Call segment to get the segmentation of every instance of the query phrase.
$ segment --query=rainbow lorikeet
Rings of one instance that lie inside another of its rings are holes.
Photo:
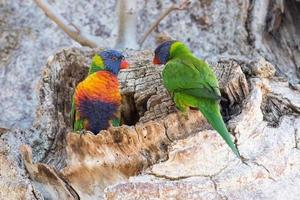
[[[89,70],[88,76],[76,86],[72,102],[71,119],[74,131],[88,130],[96,134],[101,130],[107,129],[110,125],[110,123],[115,126],[119,125],[120,121],[120,116],[119,107],[121,103],[121,98],[117,76],[120,70],[128,67],[128,63],[120,52],[113,50],[107,50],[99,53],[94,56]]]
[[[176,107],[186,115],[190,107],[199,109],[207,120],[212,126],[222,137],[235,154],[240,157],[239,152],[232,140],[222,118],[220,111],[219,102],[222,98],[220,92],[217,78],[208,64],[204,61],[195,57],[186,45],[178,41],[166,41],[159,45],[155,50],[155,55],[153,61],[154,64],[165,64],[165,67],[162,73],[162,76],[164,85],[170,94],[175,103]]]

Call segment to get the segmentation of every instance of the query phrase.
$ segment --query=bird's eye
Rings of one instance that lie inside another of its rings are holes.
[[[114,55],[111,59],[114,61],[118,60],[117,59]]]

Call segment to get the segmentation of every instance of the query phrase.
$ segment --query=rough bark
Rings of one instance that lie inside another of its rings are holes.
[[[45,197],[55,198],[62,195],[73,198],[139,199],[143,198],[166,199],[174,198],[181,199],[293,199],[299,198],[300,177],[299,173],[300,165],[299,145],[300,141],[299,121],[300,105],[300,86],[297,82],[299,63],[298,15],[299,3],[295,1],[197,1],[192,4],[190,11],[173,14],[159,25],[159,29],[173,34],[171,36],[186,42],[199,56],[208,58],[220,80],[223,96],[229,100],[221,103],[223,115],[243,157],[243,163],[235,158],[216,132],[211,129],[199,112],[191,111],[189,121],[183,121],[178,116],[173,104],[161,83],[160,74],[161,69],[150,65],[151,51],[127,51],[126,54],[132,64],[132,68],[121,73],[119,78],[123,97],[123,121],[127,126],[106,131],[102,135],[94,136],[87,133],[80,139],[78,135],[70,132],[70,100],[74,87],[86,74],[90,58],[96,50],[76,49],[65,49],[50,57],[44,69],[38,90],[39,97],[36,105],[31,105],[34,100],[24,101],[34,84],[26,85],[35,81],[42,61],[50,51],[49,46],[70,44],[61,34],[55,37],[47,35],[49,24],[29,21],[23,22],[30,27],[41,26],[46,30],[37,35],[38,40],[33,40],[32,33],[24,27],[19,29],[15,24],[23,24],[22,17],[15,23],[10,22],[5,16],[0,22],[5,31],[1,33],[0,41],[5,50],[0,53],[3,75],[18,78],[19,82],[14,78],[1,78],[2,91],[1,124],[9,124],[3,127],[22,127],[19,122],[33,118],[34,108],[38,106],[33,127],[26,121],[28,129],[0,129],[0,176],[0,197],[6,199],[41,199]],[[168,5],[164,0],[162,4],[149,2],[141,16],[143,23],[139,24],[138,31],[144,31],[149,18]],[[34,11],[21,4],[12,8],[22,13],[20,7],[25,7],[30,19],[43,18]],[[30,157],[30,149],[23,145],[22,160],[19,149],[24,143],[32,148],[32,161]],[[154,38],[145,41],[145,47],[154,47]],[[35,63],[31,55],[38,51],[40,60]],[[277,77],[284,74],[294,82]],[[25,110],[23,114],[15,115],[20,107]],[[30,44],[31,40],[35,42],[34,51]],[[15,13],[13,9],[2,13]],[[178,24],[184,17],[185,23]],[[258,56],[263,54],[264,60]],[[171,24],[179,25],[174,28]]]
[[[299,172],[300,163],[299,140],[299,134],[298,130],[300,126],[299,113],[300,92],[289,88],[288,82],[279,80],[271,76],[270,79],[262,78],[261,74],[253,73],[249,79],[251,90],[243,105],[242,112],[227,123],[235,135],[237,145],[245,162],[235,159],[215,131],[202,131],[194,136],[172,143],[168,156],[168,160],[154,165],[148,169],[141,175],[131,178],[129,182],[116,184],[105,189],[105,199],[145,199],[149,198],[158,199],[280,199],[297,199],[299,194],[300,177]],[[266,68],[269,64],[265,63],[259,67],[266,74],[270,74],[270,70]],[[265,112],[270,109],[275,112]],[[268,99],[272,98],[272,105]],[[254,69],[256,69],[258,63],[256,63]]]
[[[11,151],[10,147],[7,143],[2,140],[0,140],[0,178],[1,176],[0,185],[1,189],[0,190],[0,195],[1,199],[33,199],[37,198],[37,195],[29,180],[25,175],[24,177],[24,171],[23,167],[17,165],[16,158],[12,159],[10,157]]]
[[[150,51],[129,51],[125,52],[131,65],[130,69],[121,72],[119,77],[123,99],[122,116],[124,126],[103,131],[97,136],[87,133],[81,137],[77,134],[70,132],[70,100],[74,87],[86,74],[90,58],[96,51],[72,48],[63,50],[48,59],[40,84],[38,117],[33,128],[29,130],[4,131],[0,138],[11,148],[8,159],[15,160],[19,157],[19,150],[22,143],[26,143],[32,147],[33,162],[30,147],[22,146],[23,161],[36,195],[54,199],[58,196],[64,195],[70,199],[91,199],[100,198],[113,199],[152,198],[161,199],[176,198],[183,199],[187,197],[194,199],[204,198],[211,199],[271,198],[279,195],[281,186],[290,182],[292,177],[299,177],[298,170],[300,169],[299,138],[298,128],[300,124],[299,118],[300,108],[299,90],[290,88],[288,82],[274,77],[275,71],[274,67],[264,59],[249,61],[221,59],[211,65],[218,76],[223,96],[227,98],[228,102],[222,102],[224,117],[243,157],[244,162],[236,158],[217,133],[213,131],[200,113],[194,110],[189,113],[189,120],[184,120],[178,115],[170,98],[162,84],[160,76],[162,68],[154,66],[150,63],[152,55]],[[297,196],[297,187],[300,183],[299,179],[295,178],[293,185],[287,189],[291,192],[285,196],[292,198]],[[22,167],[19,176],[13,178],[17,181],[28,181]],[[24,164],[20,163],[12,166],[17,169]],[[275,193],[268,187],[274,187],[279,191]],[[38,161],[43,163],[33,164]]]
[[[187,10],[172,13],[159,24],[157,32],[166,32],[173,38],[184,42],[199,56],[210,61],[217,61],[219,57],[255,60],[261,55],[275,66],[278,74],[289,77],[291,84],[299,82],[297,77],[299,66],[299,14],[299,2],[295,0],[283,1],[268,0],[264,1],[236,0],[231,1],[223,0],[205,0],[200,1],[193,1]],[[0,119],[0,127],[9,128],[28,128],[32,127],[38,102],[35,95],[36,83],[40,76],[40,71],[48,57],[62,47],[75,45],[69,37],[54,24],[50,22],[43,12],[35,5],[34,1],[2,1],[0,8],[0,49],[0,81],[2,88],[0,95],[1,106],[0,110],[3,114]],[[87,3],[79,0],[51,1],[69,22],[81,25],[82,30],[98,37],[103,47],[111,48],[117,36],[117,28],[116,1],[103,1],[100,5],[98,0],[91,0]],[[137,37],[142,35],[152,22],[165,10],[175,2],[170,0],[160,1],[150,1],[138,0],[137,27]],[[154,49],[157,31],[151,33],[143,45],[144,49]],[[34,59],[30,55],[34,55]]]
[[[251,6],[253,6],[249,15],[248,24],[249,36],[254,48],[258,50],[260,54],[264,56],[267,59],[275,63],[279,74],[287,76],[290,82],[299,82],[300,75],[299,71],[300,55],[299,42],[300,26],[299,28],[300,20],[299,16],[300,8],[300,2],[298,1],[267,0],[259,2],[253,1]]]

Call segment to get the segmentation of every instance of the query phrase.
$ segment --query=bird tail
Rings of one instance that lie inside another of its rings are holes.
[[[222,117],[220,111],[219,104],[215,100],[205,99],[201,99],[201,102],[199,102],[199,109],[211,125],[221,136],[225,141],[227,144],[235,154],[238,157],[240,157],[240,154],[238,150],[233,142],[227,129],[225,125]]]

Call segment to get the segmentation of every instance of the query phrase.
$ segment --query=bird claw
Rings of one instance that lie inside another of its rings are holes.
[[[188,112],[184,112],[183,114],[182,112],[182,116],[185,120],[189,120],[189,113]]]
[[[85,130],[81,130],[79,131],[80,137],[81,139],[82,135],[85,135]]]
[[[189,116],[188,112],[180,112],[179,115],[180,121],[185,121],[189,120]]]

